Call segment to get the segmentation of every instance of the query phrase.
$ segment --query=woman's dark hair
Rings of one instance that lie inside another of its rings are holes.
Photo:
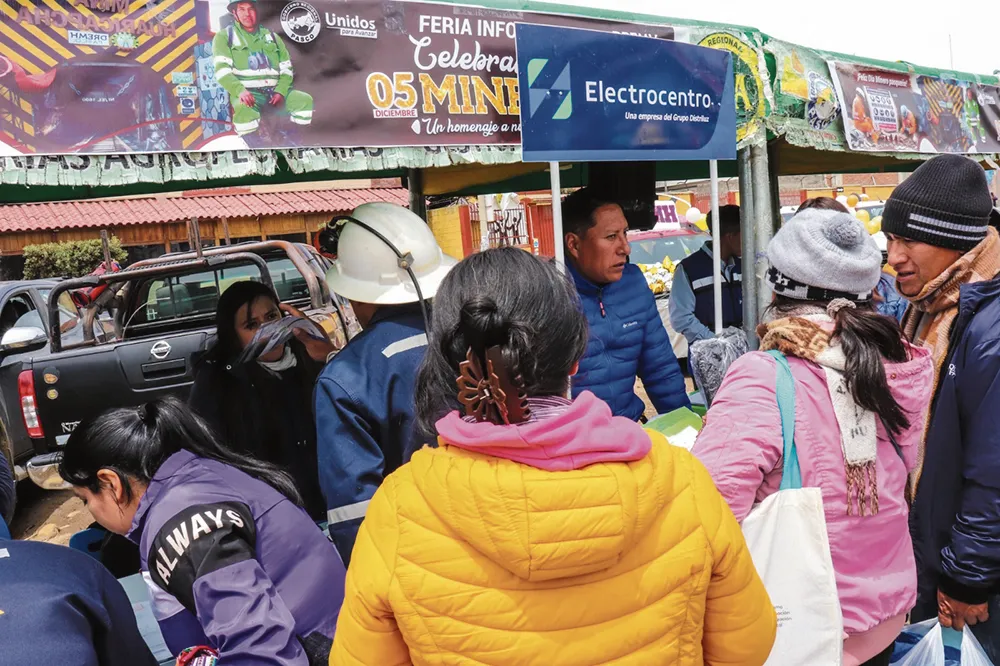
[[[585,353],[588,336],[587,325],[575,287],[554,263],[542,260],[518,248],[500,248],[476,253],[463,260],[447,275],[436,294],[430,343],[417,377],[416,406],[420,429],[424,433],[434,433],[436,421],[458,407],[456,379],[459,375],[459,364],[464,361],[470,348],[481,359],[488,347],[500,346],[509,377],[519,377],[528,397],[562,395],[568,390],[571,370]]]
[[[301,505],[301,498],[291,477],[276,467],[247,455],[235,452],[220,444],[207,425],[182,402],[173,397],[157,400],[134,408],[118,408],[107,411],[77,427],[67,442],[59,468],[60,476],[72,485],[86,488],[95,493],[101,491],[97,472],[103,469],[114,471],[121,480],[128,499],[132,499],[128,478],[148,485],[163,462],[173,454],[182,450],[232,466],[271,486],[297,504]]]
[[[856,308],[843,307],[834,315],[835,327],[832,335],[840,344],[846,359],[845,380],[855,402],[862,407],[877,414],[892,434],[898,434],[910,425],[910,420],[893,396],[887,381],[883,361],[901,363],[910,360],[908,349],[898,322],[892,318],[880,315],[868,304],[858,304]],[[796,316],[790,311],[808,305],[826,309],[827,303],[802,301],[776,295],[774,303],[768,308],[780,317],[785,310],[791,316]]]
[[[829,210],[846,213],[850,213],[849,209],[837,200],[830,197],[814,197],[804,201],[797,210],[796,214],[808,209],[818,209]]]
[[[236,331],[236,315],[240,308],[247,304],[247,312],[248,322],[254,305],[261,299],[266,298],[277,304],[281,303],[273,289],[262,283],[255,281],[241,281],[233,284],[224,291],[218,302],[216,314],[217,340],[211,351],[211,355],[215,358],[222,361],[229,361],[242,351],[242,345]]]

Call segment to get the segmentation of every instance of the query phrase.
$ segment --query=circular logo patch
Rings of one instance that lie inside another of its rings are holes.
[[[318,36],[322,26],[320,15],[313,6],[298,0],[285,6],[280,15],[280,21],[285,34],[293,41],[303,44],[311,42]]]
[[[756,132],[760,122],[765,117],[766,107],[763,83],[759,73],[759,58],[755,49],[735,36],[728,33],[717,32],[707,36],[700,41],[699,45],[726,51],[733,54],[735,85],[735,99],[737,119],[737,141],[741,141],[747,136]]]

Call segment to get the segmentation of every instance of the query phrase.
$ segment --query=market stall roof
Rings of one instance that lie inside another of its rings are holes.
[[[549,175],[540,165],[523,164],[518,146],[478,146],[355,148],[249,151],[207,154],[176,153],[132,155],[0,157],[0,202],[50,201],[147,194],[176,190],[180,187],[224,187],[236,185],[276,184],[345,178],[401,177],[411,168],[425,169],[424,186],[426,194],[466,194],[543,189],[548,185]],[[849,152],[840,119],[819,130],[809,122],[804,97],[793,95],[786,84],[784,62],[794,53],[806,62],[807,70],[829,74],[826,61],[831,59],[891,70],[994,84],[996,77],[932,69],[906,63],[879,61],[812,49],[771,38],[754,28],[676,19],[670,17],[525,0],[436,0],[453,4],[472,4],[498,11],[535,11],[690,28],[697,32],[724,31],[736,36],[759,62],[747,72],[760,74],[757,93],[766,101],[765,131],[754,132],[747,140],[778,139],[772,152],[779,175],[792,174],[911,170],[930,155]],[[707,177],[704,163],[658,163],[657,178],[663,180]],[[587,184],[587,165],[576,164],[562,170],[565,187]],[[736,175],[735,162],[719,164],[722,177]]]
[[[364,203],[385,202],[408,206],[408,191],[401,188],[371,188],[259,193],[249,193],[94,200],[0,206],[0,232],[52,231],[56,230],[180,222],[195,218],[239,218],[272,215],[332,214],[347,212]]]

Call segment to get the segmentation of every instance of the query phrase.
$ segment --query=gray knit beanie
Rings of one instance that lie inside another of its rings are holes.
[[[853,216],[842,212],[812,208],[798,213],[783,225],[768,245],[767,254],[770,265],[768,278],[776,294],[794,299],[827,302],[840,297],[860,303],[870,300],[881,275],[881,252],[861,222]]]
[[[967,252],[985,239],[993,208],[992,199],[984,171],[980,165],[966,157],[958,155],[939,155],[921,165],[902,183],[896,187],[888,199],[883,213],[882,232],[935,246]]]

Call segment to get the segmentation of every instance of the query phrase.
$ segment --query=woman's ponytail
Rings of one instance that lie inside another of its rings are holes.
[[[854,400],[858,405],[879,415],[887,429],[897,435],[911,424],[909,419],[892,394],[885,375],[884,361],[899,363],[909,360],[908,350],[897,322],[891,318],[880,315],[869,308],[842,307],[833,314],[836,326],[833,335],[839,342],[846,358],[845,379]]]
[[[292,479],[287,473],[272,465],[223,446],[204,421],[197,416],[183,403],[175,398],[165,398],[132,408],[121,408],[110,410],[80,425],[71,436],[65,448],[59,471],[62,478],[73,485],[99,492],[98,471],[105,469],[113,471],[122,479],[127,494],[132,490],[125,477],[148,485],[161,465],[174,453],[183,450],[230,465],[271,486],[297,504],[301,505],[301,498]]]
[[[478,358],[485,358],[485,351],[493,346],[501,349],[506,370],[512,378],[520,378],[521,384],[531,384],[534,380],[534,360],[530,342],[530,330],[525,325],[511,321],[502,315],[493,299],[488,296],[481,296],[471,300],[462,307],[459,319],[451,337],[450,344],[453,353],[463,356],[470,348]]]
[[[460,407],[456,382],[470,349],[481,360],[489,348],[500,347],[506,372],[526,397],[558,396],[567,392],[573,367],[584,354],[587,343],[587,324],[574,285],[555,265],[516,248],[501,248],[477,253],[465,259],[449,272],[435,296],[430,343],[418,375],[416,397],[419,437],[425,442],[434,440],[437,420]]]

